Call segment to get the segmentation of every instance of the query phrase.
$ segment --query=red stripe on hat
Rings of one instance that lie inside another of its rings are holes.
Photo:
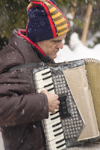
[[[47,6],[42,2],[39,2],[31,1],[32,2],[30,3],[39,4],[43,7],[44,7],[45,10],[47,14],[50,24],[52,30],[53,36],[53,38],[57,37],[56,32],[56,30],[54,24],[50,15],[49,16],[49,11]],[[28,10],[29,10],[29,9],[28,8]]]
[[[51,1],[47,0],[48,2],[49,3],[55,7],[57,7],[55,8],[59,10],[59,11],[63,16],[67,22],[69,30],[70,30],[70,26],[68,20],[67,19],[57,6],[53,3]]]
[[[27,14],[29,10],[32,6],[29,6],[27,9]]]
[[[23,38],[27,41],[34,46],[46,57],[46,55],[40,47],[29,39],[29,38],[23,35],[22,33],[26,33],[26,30],[19,29],[17,32],[17,34]]]

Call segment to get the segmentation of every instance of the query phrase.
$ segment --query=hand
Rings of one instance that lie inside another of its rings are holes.
[[[58,95],[57,94],[53,94],[49,92],[46,90],[42,90],[41,93],[45,93],[48,99],[49,111],[50,112],[55,113],[55,109],[59,109],[59,105],[60,103],[58,99]]]

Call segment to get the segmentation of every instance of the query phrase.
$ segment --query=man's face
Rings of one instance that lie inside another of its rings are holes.
[[[47,55],[52,59],[53,59],[57,57],[57,53],[59,50],[60,49],[64,48],[63,47],[63,39],[65,39],[66,35],[66,33],[62,35],[52,39],[43,41],[37,42],[37,45],[43,50],[46,55]]]

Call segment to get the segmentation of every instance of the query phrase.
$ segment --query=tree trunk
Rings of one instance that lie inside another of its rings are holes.
[[[77,5],[77,0],[76,0],[72,3],[74,7],[75,8],[71,7],[71,14],[74,20],[75,13],[75,9]]]
[[[83,44],[85,44],[87,36],[89,26],[90,22],[91,16],[93,5],[92,4],[88,4],[86,15],[85,19],[85,23],[84,26],[81,40]]]

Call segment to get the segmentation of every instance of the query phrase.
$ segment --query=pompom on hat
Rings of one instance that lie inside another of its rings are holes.
[[[70,27],[67,19],[64,15],[59,9],[56,4],[53,0],[30,0],[30,3],[27,8],[28,17],[29,17],[28,23],[26,28],[27,36],[31,41],[36,42],[47,40],[54,38],[63,34],[69,31]]]

